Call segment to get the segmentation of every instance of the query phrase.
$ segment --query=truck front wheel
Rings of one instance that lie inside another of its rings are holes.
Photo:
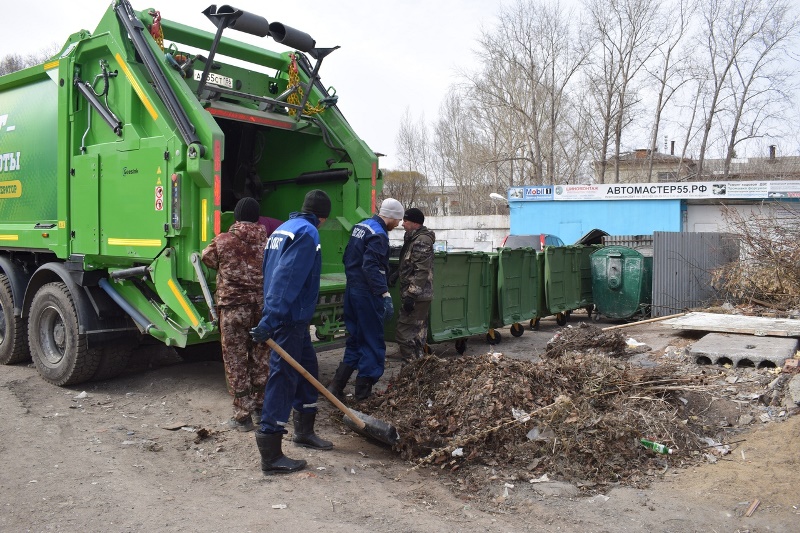
[[[29,359],[27,340],[25,336],[25,321],[19,317],[15,318],[11,284],[6,274],[0,274],[0,364],[13,364]]]
[[[98,351],[89,349],[86,336],[79,333],[79,321],[73,298],[65,284],[58,281],[42,286],[37,292],[32,301],[28,321],[28,336],[31,355],[37,369],[42,378],[55,385],[60,386],[76,384],[92,378],[98,367],[101,357]]]

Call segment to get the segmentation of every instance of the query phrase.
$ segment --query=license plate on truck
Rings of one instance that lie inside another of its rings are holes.
[[[209,72],[207,79],[207,83],[217,85],[222,87],[233,88],[233,78],[223,76]],[[200,81],[202,77],[202,71],[195,70],[194,77],[195,81]]]

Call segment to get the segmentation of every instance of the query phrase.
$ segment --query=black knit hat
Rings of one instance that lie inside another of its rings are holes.
[[[319,218],[328,218],[331,211],[331,201],[328,195],[323,190],[316,189],[308,192],[305,197],[301,210],[302,212],[314,214]]]
[[[235,221],[250,222],[258,222],[260,215],[260,207],[258,202],[252,197],[244,197],[237,202],[234,211],[234,215]]]
[[[405,211],[403,219],[412,222],[420,224],[424,224],[424,219],[425,219],[424,215],[420,209],[414,208],[410,208]]]

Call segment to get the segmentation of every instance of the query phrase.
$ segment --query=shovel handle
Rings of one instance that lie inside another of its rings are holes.
[[[348,416],[359,429],[363,430],[366,426],[365,422],[358,417],[315,378],[279,345],[272,339],[268,339],[266,342],[269,347],[277,353],[307,380],[324,396],[334,405],[347,416]]]

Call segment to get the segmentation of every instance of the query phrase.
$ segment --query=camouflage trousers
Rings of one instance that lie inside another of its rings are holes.
[[[416,301],[414,309],[408,314],[401,305],[396,327],[395,338],[399,348],[402,359],[412,359],[420,357],[424,354],[424,347],[426,343],[427,335],[427,325],[428,315],[431,303],[430,301]]]
[[[225,306],[218,308],[222,350],[228,391],[233,397],[233,406],[234,418],[241,420],[250,417],[253,411],[260,411],[263,403],[264,392],[269,373],[269,347],[265,344],[254,344],[248,331],[259,323],[262,315],[262,310],[259,304]]]

